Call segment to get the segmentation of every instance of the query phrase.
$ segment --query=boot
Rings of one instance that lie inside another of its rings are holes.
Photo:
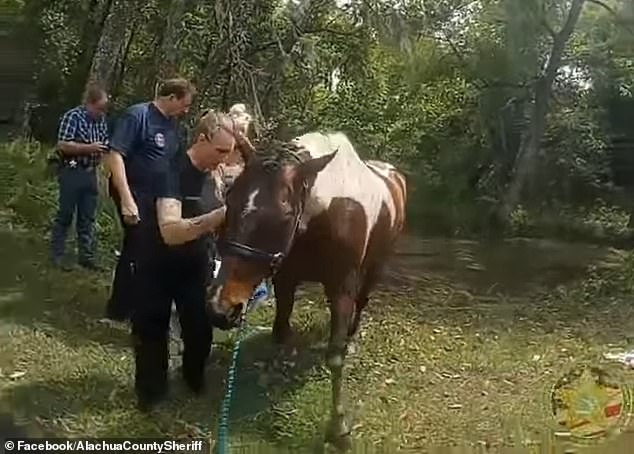
[[[139,409],[144,412],[150,411],[166,397],[168,389],[168,347],[167,338],[159,340],[137,339],[134,346],[136,367],[135,374],[135,389],[137,397]]]

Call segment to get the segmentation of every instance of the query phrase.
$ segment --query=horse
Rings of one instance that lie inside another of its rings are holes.
[[[245,156],[245,167],[226,194],[226,222],[219,235],[218,246],[223,260],[216,280],[209,290],[208,308],[215,325],[223,329],[232,329],[239,324],[255,286],[264,279],[272,277],[276,302],[276,311],[272,334],[275,343],[283,345],[291,338],[290,316],[293,310],[296,287],[303,282],[321,282],[329,303],[331,319],[326,361],[331,373],[332,395],[332,412],[326,439],[342,450],[350,448],[351,438],[346,419],[342,394],[343,368],[348,347],[358,331],[361,314],[404,225],[407,190],[405,177],[392,165],[384,162],[362,160],[346,135],[341,132],[310,132],[288,142],[272,139],[256,145],[252,153]]]

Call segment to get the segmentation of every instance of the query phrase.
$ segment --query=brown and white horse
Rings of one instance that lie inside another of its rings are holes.
[[[215,324],[226,329],[235,327],[245,306],[255,287],[265,278],[272,276],[276,300],[276,314],[272,333],[277,343],[288,341],[291,330],[289,321],[293,308],[296,287],[302,282],[321,282],[330,305],[331,325],[327,362],[331,372],[333,408],[327,439],[344,448],[350,441],[342,398],[342,370],[349,340],[357,333],[361,313],[405,222],[406,180],[392,165],[377,161],[364,162],[344,133],[323,134],[315,132],[306,134],[290,142],[272,141],[258,146],[255,153],[245,158],[246,164],[226,196],[227,220],[219,241],[222,263],[216,283],[210,292],[210,310]]]

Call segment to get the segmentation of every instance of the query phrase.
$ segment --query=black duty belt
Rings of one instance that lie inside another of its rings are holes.
[[[81,160],[69,159],[65,159],[61,160],[61,162],[62,167],[76,168],[80,168],[86,170],[94,170],[95,166],[91,163],[90,165],[86,163]]]

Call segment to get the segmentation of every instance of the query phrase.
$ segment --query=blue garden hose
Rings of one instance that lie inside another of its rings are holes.
[[[245,319],[245,311],[243,311],[240,317],[238,329],[238,334],[233,346],[231,363],[228,370],[226,389],[222,403],[220,413],[220,419],[218,429],[217,454],[228,454],[228,436],[229,416],[231,401],[238,364],[239,351],[246,324]]]
[[[264,280],[257,288],[250,300],[248,302],[245,310],[241,312],[238,328],[237,337],[233,345],[231,361],[228,371],[226,389],[224,397],[221,406],[217,440],[217,447],[216,454],[229,454],[229,445],[228,441],[229,417],[231,401],[235,385],[235,381],[238,365],[238,359],[241,342],[257,332],[257,326],[247,332],[246,313],[251,310],[268,296],[268,289]]]

